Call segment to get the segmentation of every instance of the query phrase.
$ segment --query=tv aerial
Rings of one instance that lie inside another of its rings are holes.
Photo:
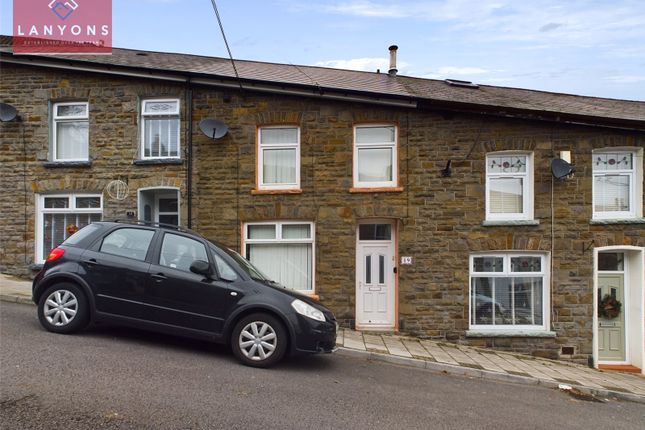
[[[552,175],[557,179],[562,179],[569,176],[575,172],[575,167],[565,160],[560,158],[556,158],[551,161],[551,167]]]
[[[203,119],[199,124],[199,128],[205,135],[214,140],[222,138],[226,135],[228,130],[228,126],[223,122],[219,120],[213,119]]]
[[[0,103],[0,121],[5,122],[9,122],[14,120],[17,116],[17,110],[12,106],[8,104],[4,103]]]

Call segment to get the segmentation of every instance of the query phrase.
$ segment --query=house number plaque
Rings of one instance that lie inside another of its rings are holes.
[[[412,256],[401,256],[400,264],[403,265],[412,265]]]

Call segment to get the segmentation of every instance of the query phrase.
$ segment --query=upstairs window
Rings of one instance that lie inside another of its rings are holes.
[[[165,100],[144,100],[142,103],[141,115],[142,159],[149,159],[180,158],[180,132],[179,99],[167,99]]]
[[[398,178],[397,135],[397,130],[396,126],[380,125],[363,125],[354,127],[354,157],[353,180],[355,188],[369,188],[396,187]]]
[[[258,186],[260,190],[300,189],[300,133],[298,127],[279,127],[260,127],[258,134],[259,143],[258,154]]]
[[[632,218],[637,216],[637,203],[638,197],[636,191],[642,180],[637,181],[637,158],[636,153],[628,151],[594,151],[592,158],[593,180],[593,217],[597,219],[618,218]]]
[[[52,139],[52,161],[88,161],[89,157],[89,106],[87,102],[66,102],[53,104]]]
[[[532,182],[531,165],[532,159],[531,154],[495,153],[486,155],[486,220],[528,220],[533,218],[532,199]]]

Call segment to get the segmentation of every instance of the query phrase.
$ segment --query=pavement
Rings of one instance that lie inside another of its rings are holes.
[[[588,399],[597,399],[616,398],[645,404],[645,376],[631,373],[595,369],[569,362],[539,358],[515,353],[511,353],[396,335],[361,332],[348,329],[340,329],[337,338],[338,354],[399,365],[426,369],[441,373],[529,385],[539,385],[544,387],[568,390],[573,395]],[[0,301],[29,304],[33,305],[31,298],[31,281],[21,279],[5,274],[0,274]]]

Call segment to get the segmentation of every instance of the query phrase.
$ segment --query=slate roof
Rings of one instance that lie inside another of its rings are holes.
[[[582,96],[524,89],[482,85],[477,88],[465,88],[448,85],[445,81],[410,77],[399,75],[393,77],[386,73],[364,72],[309,66],[240,60],[235,60],[236,68],[243,83],[256,83],[284,87],[310,88],[319,92],[332,91],[359,93],[368,97],[414,100],[425,106],[473,111],[494,111],[509,114],[521,112],[526,116],[538,118],[557,118],[564,116],[575,122],[615,125],[628,124],[634,128],[645,129],[645,102]],[[229,59],[176,53],[170,53],[113,48],[112,55],[70,55],[16,56],[16,58],[38,58],[44,61],[62,61],[77,66],[109,67],[113,69],[128,68],[159,73],[164,72],[229,80],[235,80],[235,72]],[[0,51],[3,56],[11,55],[11,36],[0,36]]]

